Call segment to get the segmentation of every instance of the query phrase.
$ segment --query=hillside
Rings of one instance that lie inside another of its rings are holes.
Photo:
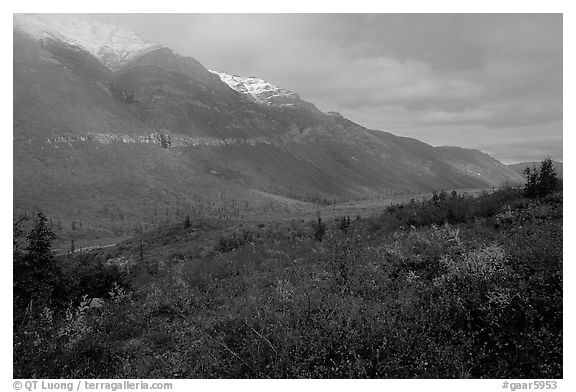
[[[111,236],[192,214],[226,217],[255,215],[308,207],[312,203],[325,203],[445,189],[492,187],[503,182],[520,182],[523,178],[499,162],[474,150],[435,148],[419,141],[365,128],[333,113],[324,113],[295,94],[255,77],[248,78],[212,72],[192,58],[180,56],[169,48],[145,41],[131,33],[113,26],[41,16],[17,15],[14,20],[14,210],[23,212],[40,209],[69,228],[73,221],[91,223],[81,231],[87,236]],[[64,230],[62,236],[72,235]]]
[[[506,165],[517,173],[524,176],[524,170],[527,168],[533,169],[534,168],[538,168],[542,162],[523,162],[521,163],[512,164]],[[563,163],[561,162],[553,161],[553,165],[556,172],[559,178],[563,178]]]

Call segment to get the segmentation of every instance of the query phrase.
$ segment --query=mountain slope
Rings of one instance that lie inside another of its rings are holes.
[[[520,175],[524,176],[524,170],[527,168],[539,168],[542,162],[523,162],[519,163],[506,165]],[[563,162],[553,161],[553,166],[559,178],[563,178]]]
[[[104,65],[113,70],[119,68],[133,59],[147,52],[162,47],[158,44],[147,42],[132,32],[113,25],[92,22],[48,14],[38,15],[14,14],[14,21],[15,28],[40,40],[53,38],[73,46],[84,49],[100,60]]]
[[[301,205],[299,201],[344,200],[445,189],[490,187],[504,181],[520,181],[521,177],[499,162],[480,152],[451,148],[435,148],[419,141],[365,128],[334,113],[324,113],[295,94],[253,77],[248,78],[214,73],[195,60],[110,27],[72,22],[57,22],[43,16],[15,16],[14,43],[14,209],[39,208],[67,219],[89,215],[91,220],[124,222],[125,217],[150,223],[158,222],[160,209],[169,217],[192,211],[223,216],[267,213]]]
[[[441,152],[444,161],[448,163],[462,173],[469,175],[476,176],[487,180],[493,186],[497,186],[506,182],[516,183],[521,183],[525,180],[515,172],[507,167],[502,167],[502,164],[487,154],[480,151],[448,146],[435,147]]]

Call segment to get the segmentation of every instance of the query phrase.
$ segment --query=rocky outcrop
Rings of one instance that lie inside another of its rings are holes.
[[[258,144],[273,144],[269,137],[262,136],[258,137],[242,138],[226,137],[228,138],[204,137],[194,137],[183,135],[173,134],[166,130],[147,134],[126,134],[109,132],[103,133],[88,133],[84,135],[60,135],[47,138],[46,142],[53,145],[62,144],[72,145],[77,143],[94,142],[101,144],[108,144],[116,142],[129,144],[132,143],[153,143],[165,148],[210,146],[214,147],[230,145],[247,144],[254,146]]]

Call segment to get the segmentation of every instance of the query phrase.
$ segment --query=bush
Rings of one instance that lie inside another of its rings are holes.
[[[214,250],[218,252],[229,252],[250,243],[254,240],[252,232],[247,230],[242,230],[239,232],[234,234],[232,238],[220,237],[217,245]]]
[[[343,216],[339,218],[340,225],[339,223],[339,227],[341,231],[342,231],[346,234],[348,234],[351,226],[351,220],[349,216]]]
[[[429,199],[395,206],[381,216],[354,221],[354,230],[345,235],[338,228],[322,235],[322,242],[312,239],[311,227],[302,222],[310,232],[304,239],[286,233],[286,225],[276,225],[276,230],[245,247],[242,242],[251,232],[220,240],[220,249],[238,249],[233,252],[203,253],[186,261],[164,262],[174,257],[174,248],[159,248],[157,261],[165,266],[149,280],[134,285],[129,294],[116,285],[103,308],[84,311],[68,309],[62,315],[47,308],[39,313],[15,335],[15,374],[20,378],[40,377],[53,378],[147,378],[246,378],[562,378],[562,197],[556,193],[536,200],[525,199],[518,190],[504,189],[476,197],[441,192]],[[391,230],[384,235],[374,235],[372,229]],[[297,231],[296,221],[289,228]]]
[[[317,223],[313,225],[313,227],[314,231],[313,236],[316,241],[322,241],[326,232],[326,226],[324,222],[323,222],[321,218],[320,213],[319,214],[318,212]]]
[[[505,205],[521,199],[523,195],[515,188],[503,188],[491,193],[484,192],[477,197],[465,194],[458,195],[454,190],[449,197],[446,192],[436,193],[428,200],[417,201],[413,199],[408,203],[392,205],[386,208],[384,212],[378,219],[369,218],[369,226],[371,231],[385,230],[392,231],[400,228],[421,227],[433,225],[441,225],[445,223],[455,224],[469,222],[476,218],[493,216],[500,212]]]

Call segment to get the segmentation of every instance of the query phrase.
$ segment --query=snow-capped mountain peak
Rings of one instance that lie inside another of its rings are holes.
[[[38,39],[55,38],[73,45],[83,48],[98,58],[108,67],[113,70],[118,68],[137,56],[162,47],[159,44],[148,42],[132,32],[113,25],[65,17],[49,14],[14,14],[14,27]]]
[[[279,87],[254,76],[247,77],[243,76],[233,75],[227,73],[210,70],[213,73],[219,76],[223,82],[233,89],[241,93],[245,94],[254,101],[260,104],[278,106],[294,106],[295,101],[300,101],[299,96],[293,92]]]

